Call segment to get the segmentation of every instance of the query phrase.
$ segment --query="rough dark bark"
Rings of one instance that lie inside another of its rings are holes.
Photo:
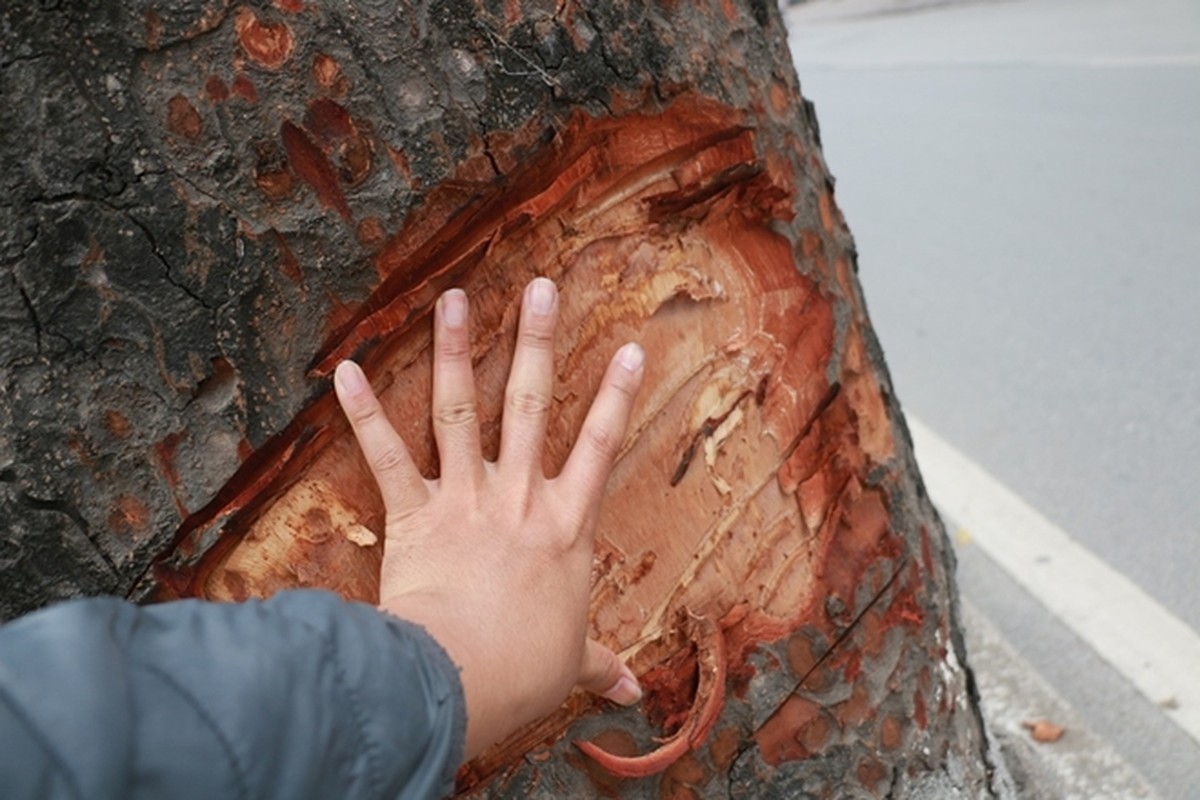
[[[438,290],[460,283],[471,292],[485,426],[492,448],[519,287],[535,273],[553,276],[564,288],[561,394],[547,466],[562,462],[607,352],[627,337],[643,339],[651,359],[650,389],[617,472],[597,551],[592,634],[625,651],[650,690],[642,709],[618,712],[583,696],[463,768],[462,791],[477,796],[777,797],[988,796],[997,790],[956,624],[951,551],[917,476],[906,431],[858,289],[853,243],[836,207],[812,109],[800,96],[777,9],[759,0],[648,4],[445,0],[431,3],[180,0],[104,3],[40,0],[0,11],[0,166],[6,190],[0,200],[0,501],[8,527],[0,543],[0,615],[12,616],[59,597],[109,591],[148,600],[190,595],[230,600],[310,584],[369,601],[377,591],[379,504],[331,398],[327,376],[339,357],[360,357],[426,469],[436,470],[426,421],[428,310]],[[625,754],[653,749],[651,737],[680,730],[682,737],[637,778],[619,778],[575,748],[579,739]]]

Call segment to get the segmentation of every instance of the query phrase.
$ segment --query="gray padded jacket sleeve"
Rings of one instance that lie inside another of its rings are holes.
[[[420,627],[324,592],[294,590],[265,601],[229,605],[185,601],[141,608],[109,597],[70,602],[32,614],[0,628],[0,796],[7,798],[290,798],[435,798],[449,793],[464,750],[466,717],[459,672],[441,647]]]

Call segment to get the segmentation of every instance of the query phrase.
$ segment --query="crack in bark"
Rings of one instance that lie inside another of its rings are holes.
[[[56,498],[45,499],[36,497],[26,492],[20,492],[16,499],[19,504],[35,510],[56,512],[68,517],[79,529],[83,536],[92,546],[99,557],[109,569],[115,577],[120,575],[120,571],[108,553],[96,543],[92,536],[90,524],[74,504],[64,499]]]
[[[27,55],[18,55],[4,61],[0,61],[0,69],[6,69],[14,65],[53,57],[57,54],[53,52],[40,52]]]
[[[562,89],[561,84],[545,69],[514,45],[508,41],[479,18],[474,20],[476,27],[480,29],[496,49],[497,44],[512,53],[531,68],[532,72],[514,72],[507,69],[500,58],[495,58],[495,63],[500,74],[512,77],[526,77],[536,74],[547,86],[559,91]]]
[[[262,214],[253,211],[234,202],[232,198],[222,198],[207,191],[191,179],[187,174],[168,168],[159,172],[149,174],[171,175],[185,184],[194,192],[210,201],[216,206],[228,209],[233,217],[246,222],[248,225],[256,221],[263,226],[260,230],[266,230],[274,227],[271,223],[261,221]],[[283,232],[294,232],[290,229]]]
[[[900,770],[894,767],[892,769],[888,788],[884,796],[885,800],[894,800],[899,784]]]
[[[501,178],[505,177],[505,173],[501,169],[497,160],[491,149],[486,133],[482,129],[480,125],[481,135],[481,140],[483,143],[483,153],[491,165],[496,176]],[[478,110],[478,103],[475,103]]]
[[[29,201],[34,204],[51,205],[73,202],[98,205],[122,217],[138,229],[146,239],[155,258],[162,267],[162,275],[166,282],[182,292],[207,312],[209,316],[209,322],[215,329],[219,328],[219,315],[222,307],[215,307],[185,283],[171,275],[172,265],[163,253],[151,228],[143,222],[129,209],[115,204],[106,199],[77,191],[36,198]],[[64,341],[68,350],[86,358],[103,370],[104,365],[95,351],[82,342],[76,342],[60,334],[44,330],[25,288],[18,281],[17,285],[22,295],[22,299],[34,323],[39,355],[42,354],[44,337],[53,336]],[[145,318],[152,332],[155,352],[161,364],[163,334],[159,328],[160,317],[149,310],[134,296],[122,296],[122,301],[137,309]],[[154,386],[147,384],[146,388],[167,405],[171,405],[171,399],[163,394]],[[164,384],[176,388],[175,383],[164,375]]]
[[[614,61],[606,45],[606,41],[603,32],[605,26],[597,25],[593,11],[585,3],[581,3],[579,7],[587,18],[591,26],[596,33],[596,38],[600,52],[601,59],[607,69],[622,82],[628,80],[628,75],[622,73],[618,65]],[[608,107],[606,102],[602,101],[612,115],[612,109]]]
[[[42,325],[26,289],[14,275],[14,281],[17,285],[20,296],[33,324],[35,336],[37,354],[41,355],[43,351],[42,339],[43,335]]]
[[[161,250],[151,229],[137,218],[134,214],[128,211],[122,211],[123,215],[131,222],[142,231],[147,240],[156,259],[163,268],[163,276],[169,283],[182,291],[212,315],[216,315],[217,310],[207,300],[193,290],[183,282],[178,280],[171,275],[172,266]],[[212,321],[216,324],[215,316]]]
[[[123,209],[110,203],[105,200],[78,190],[51,195],[43,195],[31,198],[28,202],[32,205],[45,205],[50,206],[73,202],[86,203],[98,203],[114,211],[120,213]],[[73,177],[77,180],[83,173],[82,172]]]
[[[954,641],[955,656],[964,672],[972,717],[975,721],[981,741],[980,757],[983,761],[987,795],[992,798],[999,798],[1003,796],[998,790],[995,783],[998,770],[997,762],[992,751],[992,739],[988,733],[982,710],[982,701],[974,671]]]

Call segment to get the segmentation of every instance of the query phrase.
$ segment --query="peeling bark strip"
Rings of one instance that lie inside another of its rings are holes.
[[[0,13],[0,168],[13,190],[0,195],[0,506],[11,528],[0,540],[0,615],[9,616],[58,596],[106,590],[145,599],[194,596],[230,601],[313,585],[372,602],[378,593],[383,508],[326,381],[338,359],[358,357],[425,472],[438,470],[429,426],[430,308],[441,290],[458,285],[469,292],[485,447],[494,456],[520,290],[536,274],[561,286],[557,405],[549,426],[548,472],[563,464],[611,352],[629,338],[645,345],[649,376],[611,485],[597,543],[589,633],[627,656],[647,692],[640,709],[620,710],[581,694],[462,768],[459,791],[469,797],[989,796],[995,780],[962,660],[945,536],[924,495],[855,276],[853,243],[837,209],[810,106],[800,97],[775,4],[746,0],[654,4],[473,2],[160,0],[134,13],[70,3],[10,4]]]
[[[691,620],[696,645],[699,676],[694,706],[682,726],[650,753],[633,757],[614,755],[593,742],[575,742],[578,748],[616,776],[625,777],[645,777],[663,772],[690,751],[698,749],[704,744],[723,707],[727,674],[727,665],[723,633],[717,621],[706,617]]]

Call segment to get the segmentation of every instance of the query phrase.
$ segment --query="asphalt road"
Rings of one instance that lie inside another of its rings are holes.
[[[814,101],[840,204],[856,238],[866,299],[903,406],[1195,630],[1200,627],[1200,268],[1200,4],[1192,0],[1011,0],[1002,3],[906,0],[816,0],[786,12],[803,93]],[[1200,780],[1200,748],[1162,717],[984,557],[964,547],[959,585],[1073,704],[1092,707],[1090,719],[1168,797],[1193,797]]]

